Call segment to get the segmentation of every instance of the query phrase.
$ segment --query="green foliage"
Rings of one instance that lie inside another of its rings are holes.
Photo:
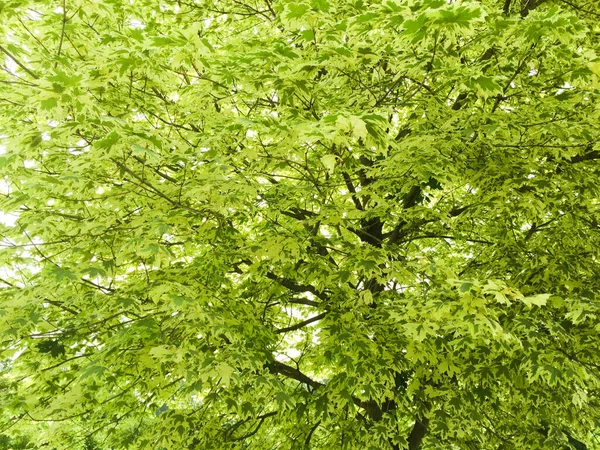
[[[69,1],[24,0],[0,2],[0,220],[0,448],[88,449],[505,449],[599,449],[600,401],[600,204],[600,33],[597,1],[304,0]]]

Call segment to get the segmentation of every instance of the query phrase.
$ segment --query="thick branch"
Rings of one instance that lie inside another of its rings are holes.
[[[352,195],[352,199],[355,205],[358,210],[363,210],[363,206],[357,196],[357,192],[351,179],[349,175],[345,172],[342,173],[342,174],[347,188]]]
[[[593,160],[600,159],[600,152],[596,150],[594,150],[590,152],[582,155],[578,155],[571,158],[570,158],[569,162],[572,163],[576,163],[580,162]]]
[[[294,298],[289,300],[288,299],[288,303],[294,304],[298,304],[315,307],[319,307],[322,305],[318,302],[316,302],[311,300]]]
[[[569,159],[566,159],[558,163],[555,172],[558,174],[562,173],[565,170],[561,167],[561,163],[574,164],[581,162],[597,160],[600,159],[600,151],[596,150],[590,150],[593,144],[588,144],[588,152],[581,155],[576,155]],[[551,156],[547,157],[547,161],[554,162],[555,158]]]
[[[521,17],[524,18],[529,14],[529,12],[536,8],[537,4],[537,0],[521,0]]]
[[[410,434],[408,438],[409,450],[418,450],[427,431],[429,421],[426,417],[422,419],[417,419]]]
[[[359,237],[362,241],[370,244],[376,247],[380,248],[383,237],[382,231],[383,227],[383,224],[379,218],[379,217],[368,219],[363,219],[361,222],[361,228],[346,227],[347,230],[353,233]]]
[[[294,325],[276,330],[275,333],[279,334],[300,329],[312,323],[320,320],[326,316],[328,312],[324,312],[320,314],[311,318],[305,320]]]
[[[389,238],[388,243],[393,244],[397,243],[405,236],[411,231],[416,231],[422,226],[428,223],[436,221],[438,219],[426,219],[428,220],[423,220],[415,224],[409,229],[404,228],[409,224],[405,221],[401,220],[391,232],[386,233],[383,237],[385,238]],[[473,205],[468,205],[463,207],[455,207],[448,213],[449,217],[455,217],[461,214]]]
[[[327,300],[328,296],[324,293],[318,290],[310,285],[303,285],[295,282],[295,281],[285,278],[280,277],[269,271],[266,275],[271,280],[275,281],[282,286],[294,292],[302,293],[305,292],[309,292],[323,300]]]
[[[292,367],[282,363],[278,361],[274,361],[268,364],[269,369],[274,373],[280,374],[288,378],[291,378],[314,389],[324,386],[322,383],[313,380],[298,370]]]
[[[266,365],[272,373],[276,373],[295,380],[310,387],[315,390],[326,385],[312,379],[297,369],[275,360]],[[352,396],[353,403],[364,410],[369,418],[374,421],[379,421],[382,417],[384,412],[392,411],[396,408],[396,404],[392,399],[388,399],[380,406],[375,400],[364,401]],[[421,435],[416,435],[413,440],[419,439],[418,442],[419,444],[425,432],[423,431]],[[425,430],[427,426],[427,418],[418,423],[425,424]],[[414,428],[411,437],[415,433]],[[409,436],[409,443],[411,438]],[[416,423],[415,428],[417,428]]]
[[[293,218],[299,220],[304,220],[308,218],[317,216],[317,213],[299,208],[294,207],[286,211],[281,211],[281,213],[285,215]]]

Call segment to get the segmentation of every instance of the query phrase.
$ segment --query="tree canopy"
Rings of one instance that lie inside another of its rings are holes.
[[[0,3],[0,159],[2,224],[0,228],[0,444],[7,448],[88,449],[444,449],[598,449],[600,421],[600,163],[600,8],[597,2],[581,0],[61,0],[5,0]]]

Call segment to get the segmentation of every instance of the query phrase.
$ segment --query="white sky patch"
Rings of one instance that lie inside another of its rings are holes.
[[[320,232],[322,236],[328,239],[332,237],[332,234],[331,234],[326,226],[321,226],[320,228]]]
[[[384,290],[389,291],[393,290],[398,293],[402,293],[406,291],[410,286],[409,285],[405,285],[397,284],[396,280],[391,280],[384,286]]]
[[[139,20],[137,19],[130,19],[129,23],[130,25],[129,27],[133,29],[143,29],[145,28],[145,24]]]
[[[10,193],[11,192],[10,183],[5,179],[1,180],[0,181],[0,193],[4,195],[6,195]]]
[[[35,161],[33,160],[24,160],[23,163],[25,168],[31,168],[35,166]]]
[[[477,193],[477,189],[472,186],[468,184],[465,185],[465,190],[470,193],[474,193],[473,194]]]
[[[7,56],[5,59],[4,64],[5,62],[5,66],[10,73],[15,74],[17,74],[16,73],[18,66],[15,61],[11,58]]]
[[[558,95],[562,94],[566,90],[572,88],[572,87],[569,82],[565,82],[562,87],[558,90],[556,94]]]
[[[248,138],[252,138],[256,136],[257,134],[258,133],[254,130],[248,129],[246,135]]]
[[[534,68],[529,71],[529,76],[536,76],[538,74],[538,70]]]
[[[293,306],[289,306],[286,308],[286,312],[288,316],[301,321],[304,320],[308,319],[311,315],[304,309],[298,308]],[[310,327],[310,325],[307,326]]]
[[[0,222],[4,225],[10,227],[14,227],[15,223],[19,216],[19,214],[15,213],[11,213],[7,214],[7,213],[0,212]]]
[[[29,20],[41,20],[42,16],[42,14],[38,11],[36,11],[32,9],[28,9],[27,12],[27,16]]]

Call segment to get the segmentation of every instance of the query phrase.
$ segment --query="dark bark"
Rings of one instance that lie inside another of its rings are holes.
[[[521,0],[521,9],[520,14],[521,12],[521,17],[524,18],[529,14],[529,12],[536,8],[537,4],[537,0]]]
[[[427,431],[429,421],[426,417],[421,419],[416,419],[415,423],[411,432],[408,438],[408,450],[418,450]]]

